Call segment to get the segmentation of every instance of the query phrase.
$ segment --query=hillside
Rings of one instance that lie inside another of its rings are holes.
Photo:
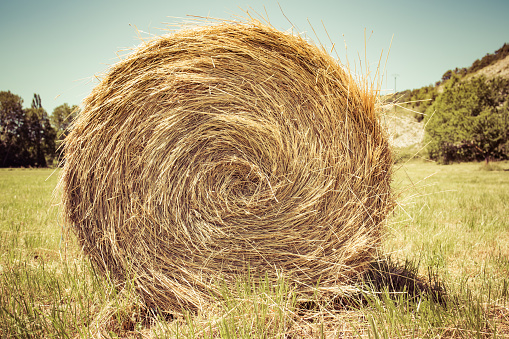
[[[424,131],[423,124],[417,121],[411,116],[403,114],[393,114],[393,110],[392,112],[387,112],[384,116],[384,122],[389,132],[389,140],[394,147],[399,148],[406,148],[421,143],[424,137]]]
[[[434,101],[443,90],[445,85],[451,78],[456,77],[463,81],[467,81],[478,76],[484,76],[489,79],[499,77],[509,79],[509,44],[505,43],[500,49],[491,54],[489,53],[480,59],[475,60],[469,68],[457,68],[445,72],[440,80],[433,85],[426,86],[416,89],[403,91],[387,96],[383,99],[386,104],[386,112],[384,120],[390,135],[392,144],[398,149],[414,147],[422,143],[424,136],[424,126],[422,122],[427,108],[432,105]]]
[[[467,73],[475,73],[480,70],[493,66],[498,65],[498,67],[505,68],[504,65],[499,63],[509,56],[509,44],[505,43],[503,46],[492,54],[486,54],[482,59],[474,61],[472,65],[467,71]],[[507,62],[505,67],[507,70]],[[496,71],[497,67],[494,68]]]
[[[509,78],[509,54],[504,58],[496,61],[496,62],[467,75],[467,77],[471,77],[480,75],[484,75],[489,78],[493,77],[498,76]]]

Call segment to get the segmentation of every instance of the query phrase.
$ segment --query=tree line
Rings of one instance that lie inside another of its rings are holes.
[[[65,137],[66,131],[79,110],[77,106],[70,106],[66,103],[55,108],[50,116],[43,107],[40,96],[35,93],[30,107],[24,109],[22,97],[7,91],[0,91],[0,167],[45,167],[54,164],[58,159],[58,146]]]
[[[419,122],[424,119],[426,136],[425,141],[429,158],[444,163],[470,161],[509,159],[509,79],[500,77],[490,78],[479,76],[467,79],[459,72],[453,72],[441,81],[440,87],[432,85],[415,90],[402,92],[401,101],[408,101],[411,109],[417,112],[416,118]],[[40,96],[35,93],[30,108],[23,108],[23,99],[9,91],[0,91],[0,167],[44,167],[58,163],[59,146],[64,138],[72,121],[79,111],[77,106],[71,106],[66,103],[55,108],[50,116],[43,107]]]

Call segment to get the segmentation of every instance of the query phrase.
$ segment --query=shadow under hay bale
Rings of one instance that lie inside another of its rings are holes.
[[[316,311],[325,309],[330,310],[356,310],[373,302],[374,298],[389,299],[393,302],[414,303],[418,303],[424,298],[442,306],[447,308],[448,297],[446,288],[436,275],[429,271],[427,277],[418,276],[418,266],[408,261],[400,262],[388,256],[379,258],[370,263],[364,273],[356,283],[352,285],[350,289],[330,299],[314,300],[307,300],[298,304],[296,308],[299,309],[299,314],[304,315],[308,311]]]
[[[253,20],[246,23],[227,22],[180,31],[146,42],[123,60],[113,66],[84,102],[82,110],[64,144],[65,165],[61,177],[65,221],[74,231],[83,249],[97,268],[121,284],[131,275],[137,291],[147,305],[164,310],[201,309],[217,293],[218,279],[231,283],[248,268],[275,280],[280,274],[301,293],[335,294],[337,288],[362,273],[373,259],[382,237],[384,219],[394,204],[390,185],[393,159],[386,136],[378,121],[377,92],[367,80],[358,84],[349,72],[323,50],[296,36],[281,32]]]
[[[408,261],[401,263],[389,257],[385,257],[372,262],[366,272],[364,279],[364,283],[370,286],[373,291],[386,291],[390,294],[395,295],[403,293],[407,296],[410,301],[415,301],[423,296],[427,296],[436,303],[443,305],[446,304],[447,291],[441,281],[435,275],[430,272],[427,278],[422,277],[418,275],[418,267],[412,263]]]

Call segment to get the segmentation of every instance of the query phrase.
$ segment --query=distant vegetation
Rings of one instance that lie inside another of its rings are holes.
[[[71,121],[77,113],[77,106],[71,106],[64,104],[55,108],[50,117],[42,106],[41,97],[35,93],[30,108],[23,108],[23,101],[21,97],[8,91],[0,91],[0,167],[46,167],[53,164],[57,158],[57,149],[63,139]]]
[[[448,163],[457,161],[490,160],[509,159],[509,78],[495,77],[490,78],[483,75],[479,75],[479,71],[509,56],[509,44],[504,44],[500,49],[477,60],[469,68],[458,68],[446,71],[441,80],[432,85],[397,93],[392,100],[399,102],[401,106],[414,112],[415,119],[420,122],[424,120],[426,124],[426,138],[428,157],[442,163]]]
[[[474,73],[483,68],[491,65],[498,61],[503,59],[509,55],[509,46],[506,42],[503,46],[492,54],[487,54],[480,60],[478,59],[468,68],[467,73]]]
[[[440,80],[433,84],[416,89],[396,93],[389,101],[396,101],[401,106],[414,112],[415,119],[420,122],[424,120],[426,127],[427,154],[429,158],[444,163],[478,160],[496,160],[509,159],[509,78],[490,78],[477,74],[484,68],[491,66],[509,56],[509,44],[505,43],[499,50],[474,61],[470,67],[457,68],[445,72]],[[24,109],[21,97],[8,91],[0,91],[0,167],[44,167],[54,165],[58,162],[58,148],[65,136],[70,124],[78,112],[78,107],[66,103],[54,109],[50,116],[42,107],[40,95],[35,94],[30,107]]]

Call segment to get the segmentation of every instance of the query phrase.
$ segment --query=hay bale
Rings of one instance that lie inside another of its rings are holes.
[[[62,177],[64,216],[94,265],[120,283],[132,274],[139,293],[147,304],[170,310],[201,308],[216,290],[216,280],[223,279],[228,285],[248,269],[272,278],[282,274],[301,292],[306,293],[319,283],[318,290],[332,293],[362,272],[373,256],[381,240],[384,219],[394,203],[390,187],[392,158],[386,136],[378,121],[375,92],[364,83],[360,85],[328,54],[300,37],[284,33],[258,22],[240,23],[225,22],[211,26],[185,30],[153,39],[113,66],[100,83],[84,101],[82,110],[65,142],[65,164]]]

